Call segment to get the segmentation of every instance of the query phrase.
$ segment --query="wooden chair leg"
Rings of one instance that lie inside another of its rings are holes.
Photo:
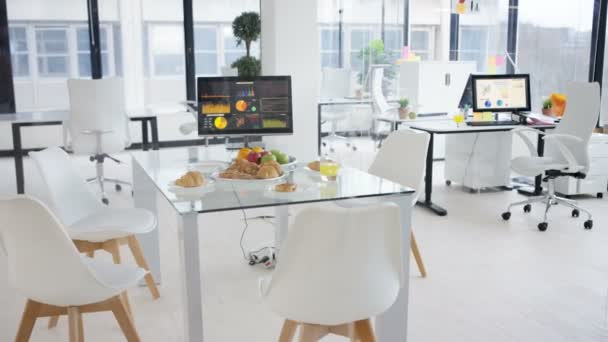
[[[325,326],[306,324],[300,324],[300,333],[298,341],[301,342],[316,342],[318,341],[329,333],[329,327]]]
[[[104,242],[103,247],[104,249],[112,255],[113,261],[116,264],[120,264],[121,262],[120,249],[120,245],[118,241],[119,240],[113,239],[115,240],[111,240]]]
[[[111,309],[120,327],[128,342],[139,342],[140,339],[134,325],[133,321],[128,313],[126,308],[121,299],[120,296],[117,296],[112,299],[110,303]]]
[[[48,329],[52,329],[56,327],[58,323],[58,321],[60,316],[52,316],[54,317],[50,317],[48,323]]]
[[[137,239],[134,235],[128,236],[128,245],[131,250],[136,262],[138,266],[144,269],[149,271],[149,267],[146,260],[144,256],[140,245]],[[151,273],[148,273],[144,278],[148,288],[154,300],[160,298],[160,294],[153,277]]]
[[[418,267],[420,273],[423,278],[427,277],[427,273],[422,259],[414,233],[412,230],[410,238],[410,243],[411,249]]]
[[[78,307],[69,307],[67,308],[69,327],[69,342],[80,342],[82,338],[80,334],[81,328],[81,314]]]
[[[29,341],[29,340],[42,304],[28,299],[25,306],[24,310],[18,330],[15,340],[17,342],[25,342]]]
[[[361,342],[376,342],[376,339],[370,319],[365,319],[367,320],[362,320],[355,322],[355,331]]]
[[[86,255],[91,258],[93,258],[95,254],[95,250],[91,250],[87,252]]]
[[[280,342],[292,342],[294,338],[298,325],[296,322],[289,320],[285,320],[280,334],[279,341]]]
[[[130,303],[127,292],[126,291],[121,294],[120,295],[122,301],[127,311],[127,312],[131,318],[132,321],[134,321],[134,319],[130,304]]]

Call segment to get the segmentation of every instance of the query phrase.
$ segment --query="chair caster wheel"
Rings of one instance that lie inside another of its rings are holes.
[[[352,150],[356,152],[357,151],[357,147],[356,146],[352,146]]]
[[[102,200],[101,200],[103,204],[107,205],[109,204],[109,200],[106,198],[102,198]]]
[[[548,223],[546,222],[542,222],[538,224],[538,227],[539,231],[543,231],[543,232],[547,230],[548,226]]]
[[[446,186],[451,186],[452,183],[451,180],[446,180],[445,182]]]
[[[322,146],[325,147],[327,146],[327,143],[326,142],[322,142]]]
[[[603,193],[597,193],[597,195],[596,195],[598,199],[602,199],[603,197]]]
[[[119,184],[115,184],[115,189],[118,193],[119,192],[122,190],[122,186]]]
[[[511,213],[509,212],[504,212],[503,214],[502,212],[502,216],[501,214],[503,220],[508,221],[510,219],[511,215]]]
[[[584,228],[588,230],[592,229],[593,225],[593,221],[592,220],[588,220],[584,222]]]
[[[526,204],[523,208],[524,213],[528,213],[531,212],[532,207],[531,204]]]
[[[580,214],[579,210],[575,209],[573,209],[571,215],[576,218],[577,216],[578,218]]]

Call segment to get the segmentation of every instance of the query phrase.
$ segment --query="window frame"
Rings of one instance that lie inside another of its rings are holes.
[[[105,29],[106,46],[105,50],[100,47],[100,52],[102,56],[102,77],[113,77],[116,75],[115,70],[114,48],[113,39],[113,26],[111,22],[106,23],[100,23],[99,27],[100,31],[100,40],[104,38],[101,33]],[[74,53],[74,63],[73,77],[80,78],[90,78],[92,75],[84,76],[80,74],[79,65],[79,55],[86,52],[90,59],[90,49],[87,48],[88,51],[80,50],[78,44],[78,29],[85,29],[88,36],[88,26],[85,24],[75,24],[73,29],[74,41],[73,47]],[[103,54],[105,53],[109,56],[107,57],[109,70],[106,72],[103,68]]]
[[[37,78],[39,82],[49,81],[50,82],[55,82],[59,80],[63,80],[71,77],[74,74],[70,71],[72,66],[71,59],[71,53],[70,44],[71,36],[70,31],[73,30],[72,25],[69,23],[55,24],[57,23],[34,22],[32,26],[34,49],[35,63],[33,67]],[[63,29],[66,34],[66,50],[65,54],[57,53],[41,53],[38,49],[38,40],[37,33],[45,29],[52,30]],[[66,58],[66,70],[65,75],[60,76],[56,75],[48,76],[41,73],[38,63],[39,59],[47,57],[62,57]]]
[[[428,58],[427,60],[431,61],[435,60],[436,32],[436,25],[412,25],[410,29],[410,36],[415,31],[428,33],[428,45],[426,50],[422,49],[413,49],[410,45],[410,51],[416,54],[427,54]],[[411,38],[410,43],[411,45]]]
[[[196,70],[196,77],[207,76],[217,76],[221,74],[222,61],[222,57],[223,53],[221,53],[223,49],[223,42],[220,41],[223,35],[220,31],[221,25],[206,22],[204,23],[199,22],[195,22],[193,27],[195,35],[194,53],[195,61],[196,61],[197,54],[215,54],[216,64],[216,69],[214,74],[208,74],[198,73],[198,70]],[[203,49],[196,47],[196,29],[213,29],[215,36],[215,50]]]

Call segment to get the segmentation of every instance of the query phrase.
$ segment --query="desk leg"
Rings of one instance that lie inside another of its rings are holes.
[[[157,191],[155,186],[141,167],[135,160],[132,160],[132,174],[134,201],[135,207],[148,209],[158,217],[157,202]],[[159,237],[159,226],[158,228],[146,234],[139,234],[137,237],[142,247],[143,253],[148,263],[151,272],[157,284],[161,282],[160,258]]]
[[[181,262],[181,277],[183,285],[182,296],[183,314],[185,333],[185,337],[184,341],[191,342],[201,342],[204,340],[203,327],[201,274],[199,244],[199,229],[197,220],[198,216],[197,212],[193,212],[179,216],[178,229],[178,240]]]
[[[430,138],[427,153],[426,161],[425,182],[425,197],[424,201],[418,201],[417,204],[418,205],[429,209],[439,216],[443,216],[447,215],[447,210],[433,203],[432,202],[433,173],[434,151],[434,134],[430,132]]]
[[[411,216],[412,211],[411,200],[411,195],[408,194],[388,199],[390,201],[399,205],[401,213],[402,226],[403,232],[402,231],[403,261],[403,268],[404,282],[399,294],[394,304],[385,312],[376,318],[375,322],[377,338],[379,342],[407,342],[408,316],[408,305],[410,253],[409,254],[410,242]]]
[[[142,144],[142,148],[145,152],[146,151],[149,149],[148,143],[149,145],[148,132],[148,120],[140,120],[141,124]]]
[[[287,236],[289,223],[289,207],[284,205],[282,206],[275,206],[275,239],[274,244],[276,249],[279,251],[284,241]]]
[[[157,117],[152,117],[150,120],[150,126],[152,138],[152,149],[154,150],[158,150],[159,148],[159,143]]]
[[[531,189],[529,187],[523,188],[518,189],[518,193],[528,196],[538,196],[542,194],[542,175],[535,176],[534,187],[535,188]],[[545,142],[542,135],[538,134],[537,137],[537,153],[540,158],[544,155],[544,146]],[[545,132],[545,129],[539,129],[540,131]]]
[[[21,127],[18,123],[13,123],[12,126],[13,150],[14,150],[14,159],[16,178],[16,185],[18,194],[24,194],[24,178],[23,159],[23,155],[21,139]]]

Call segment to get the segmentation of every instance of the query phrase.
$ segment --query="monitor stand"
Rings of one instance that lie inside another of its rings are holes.
[[[516,115],[517,116],[520,123],[520,124],[525,125],[527,124],[527,120],[528,116],[529,113],[525,112],[514,111],[513,113],[512,111],[512,115]]]
[[[257,136],[255,137],[260,139],[258,140],[253,140],[255,141],[249,140],[253,137],[247,136],[243,136],[242,141],[236,142],[229,142],[229,138],[227,137],[225,141],[226,149],[229,150],[238,150],[245,147],[249,148],[253,146],[259,146],[265,149],[265,145],[261,138],[261,136]]]

